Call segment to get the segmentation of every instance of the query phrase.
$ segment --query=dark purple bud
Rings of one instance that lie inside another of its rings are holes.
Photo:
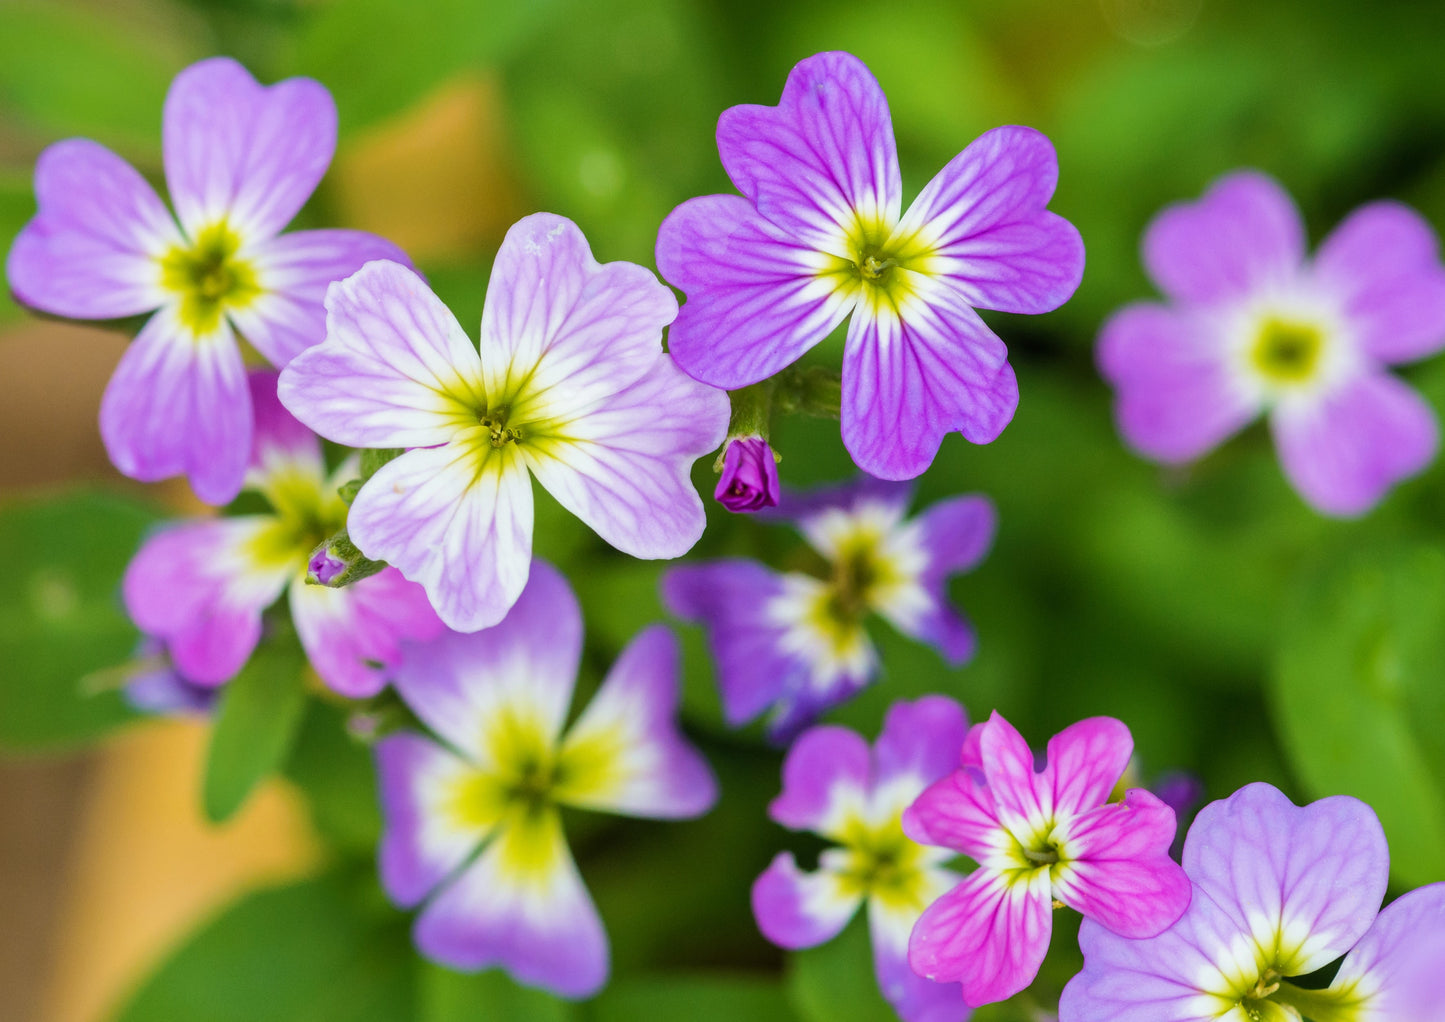
[[[722,473],[714,493],[715,499],[731,512],[750,512],[777,506],[780,495],[780,487],[775,457],[767,441],[758,436],[732,438],[725,452]]]
[[[308,563],[308,581],[314,579],[315,583],[324,586],[329,586],[332,582],[347,566],[346,562],[336,557],[324,547],[315,552]]]

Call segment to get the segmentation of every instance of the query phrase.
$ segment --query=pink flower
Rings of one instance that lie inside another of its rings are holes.
[[[714,493],[715,499],[731,512],[749,512],[778,505],[780,494],[780,486],[774,454],[767,441],[758,435],[731,439],[725,451],[723,470]]]

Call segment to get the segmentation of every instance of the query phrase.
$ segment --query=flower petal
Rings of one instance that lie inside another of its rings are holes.
[[[86,319],[107,319],[140,314],[160,307],[169,297],[162,287],[158,260],[182,240],[171,214],[141,175],[125,161],[101,145],[84,139],[69,139],[49,146],[36,161],[35,184],[38,212],[16,238],[7,259],[6,270],[10,288],[21,302],[50,314]]]
[[[1036,771],[1034,754],[1021,734],[995,710],[987,722],[979,727],[979,742],[983,774],[994,797],[999,818],[1005,827],[1017,835],[1035,833],[1042,837],[1048,835],[1055,812],[1052,775]]]
[[[324,437],[349,446],[378,448],[431,446],[452,440],[458,430],[458,402],[472,399],[477,409],[486,406],[480,391],[480,361],[477,352],[450,311],[414,272],[395,262],[372,262],[345,280],[329,287],[326,296],[326,340],[295,357],[282,374],[279,391],[282,402],[303,422]]]
[[[987,497],[970,495],[943,501],[928,508],[915,522],[928,560],[919,580],[928,597],[928,605],[907,616],[889,614],[886,607],[879,609],[901,632],[936,647],[951,664],[967,663],[976,650],[977,638],[973,628],[949,601],[948,584],[953,575],[971,570],[982,560],[992,545],[997,525],[997,513]]]
[[[245,482],[246,489],[266,492],[285,480],[298,475],[311,479],[324,480],[326,469],[320,440],[282,405],[277,394],[278,375],[274,371],[252,370],[247,377],[254,423],[251,455]]]
[[[807,830],[825,836],[841,838],[850,823],[865,814],[872,788],[871,755],[868,743],[854,731],[838,726],[825,725],[809,728],[794,741],[783,764],[783,790],[770,804],[767,812],[776,822],[795,830]]]
[[[655,625],[643,631],[624,649],[591,702],[567,734],[559,754],[559,768],[564,772],[556,793],[558,800],[570,805],[649,818],[689,818],[705,813],[717,802],[717,782],[708,763],[680,731],[677,718],[680,695],[678,676],[680,654],[676,640],[665,626]]]
[[[1046,774],[1052,784],[1052,810],[1061,817],[1073,816],[1103,805],[1123,776],[1133,754],[1134,744],[1128,728],[1121,721],[1107,717],[1094,717],[1077,722],[1056,735],[1049,742]]]
[[[772,377],[830,334],[854,307],[855,299],[837,288],[833,281],[819,274],[823,264],[816,252],[799,246],[737,196],[717,195],[694,198],[677,207],[660,226],[656,251],[657,265],[665,278],[685,293],[687,300],[668,331],[668,348],[680,367],[697,380],[733,390]]]
[[[944,167],[919,194],[894,233],[896,238],[913,238],[929,251],[929,270],[947,277],[971,306],[1013,313],[1044,313],[1059,307],[1071,297],[1081,281],[1084,265],[1083,240],[1070,222],[1046,210],[1057,183],[1059,163],[1048,137],[1029,127],[1005,126],[984,133]]]
[[[996,802],[979,768],[965,766],[935,781],[919,795],[903,814],[902,825],[908,837],[918,843],[954,849],[982,863],[987,862],[1003,849],[1012,847],[1014,842],[999,820]]]
[[[1236,171],[1217,179],[1199,201],[1173,204],[1154,217],[1143,239],[1144,264],[1160,291],[1181,302],[1207,304],[1246,295],[1297,275],[1304,261],[1305,231],[1293,200],[1275,180],[1255,170]]]
[[[754,915],[761,933],[773,944],[791,950],[816,946],[834,938],[851,920],[862,900],[861,894],[846,888],[839,874],[824,867],[812,872],[800,871],[792,853],[779,853],[754,883],[751,896]]]
[[[197,497],[213,506],[229,503],[242,489],[252,444],[252,413],[244,366],[231,329],[223,320],[212,334],[196,336],[180,323],[173,306],[164,306],[151,318],[123,355],[102,397],[99,428],[111,462],[125,475],[148,483],[184,473]]]
[[[719,119],[717,138],[721,160],[731,180],[768,220],[809,248],[847,256],[846,235],[860,224],[896,223],[901,205],[901,182],[889,108],[882,89],[864,63],[846,52],[826,52],[804,59],[791,71],[778,106],[740,105],[726,110]]]
[[[1263,948],[1274,950],[1277,971],[1287,976],[1302,975],[1323,967],[1349,950],[1369,928],[1384,896],[1388,879],[1389,856],[1383,830],[1373,811],[1364,803],[1346,796],[1329,797],[1300,808],[1269,784],[1255,783],[1200,810],[1186,841],[1183,860],[1185,872]]]
[[[1308,405],[1278,407],[1270,420],[1284,472],[1304,499],[1322,513],[1344,517],[1361,516],[1379,502],[1393,485],[1424,470],[1434,459],[1439,447],[1439,430],[1434,410],[1414,389],[1385,372],[1367,372]]]
[[[928,695],[913,701],[897,701],[887,711],[882,731],[874,746],[877,785],[881,787],[899,780],[907,781],[918,791],[952,772],[957,764],[968,726],[967,713],[957,701],[943,695]]]
[[[526,583],[531,559],[533,508],[530,478],[520,460],[508,451],[480,453],[453,445],[412,450],[382,466],[357,494],[346,520],[350,538],[367,557],[388,562],[425,589],[438,615],[451,628],[469,632],[497,624],[507,613]]]
[[[167,180],[180,222],[192,237],[208,226],[223,221],[246,241],[266,239],[278,233],[299,211],[324,175],[335,149],[337,118],[331,95],[318,81],[295,77],[264,88],[236,61],[221,56],[196,63],[177,75],[166,98],[163,120],[163,148]]]
[[[1372,926],[1345,958],[1330,988],[1342,992],[1359,991],[1375,1013],[1368,1017],[1406,1022],[1435,1022],[1441,1015],[1424,1013],[1426,1004],[1435,1012],[1445,1011],[1445,1001],[1423,999],[1431,987],[1445,993],[1440,976],[1441,957],[1427,958],[1425,953],[1445,951],[1445,883],[1434,883],[1407,893],[1382,910]]]
[[[403,699],[424,723],[480,767],[491,767],[491,750],[486,740],[490,724],[506,714],[536,722],[550,743],[560,735],[572,696],[582,648],[581,608],[565,579],[545,561],[535,562],[525,588],[500,626],[473,633],[445,632],[430,642],[406,644],[392,682]]]
[[[415,928],[415,941],[422,954],[451,968],[470,971],[499,965],[520,983],[540,987],[562,997],[581,998],[594,994],[606,983],[609,956],[605,930],[568,849],[557,813],[550,811],[520,819],[503,829],[479,857],[458,879],[443,889],[421,914]]]
[[[904,1022],[964,1022],[970,1013],[959,984],[934,982],[915,973],[908,962],[908,947],[911,929],[918,916],[917,910],[903,910],[876,897],[869,899],[868,912],[876,978],[881,992]],[[932,870],[926,883],[925,901],[931,902],[962,879],[942,870]]]

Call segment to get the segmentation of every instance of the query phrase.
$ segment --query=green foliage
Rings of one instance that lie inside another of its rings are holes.
[[[536,990],[519,986],[503,973],[495,970],[463,975],[438,966],[424,963],[420,968],[417,1022],[573,1022],[582,1016],[577,1006]]]
[[[881,994],[875,976],[866,909],[859,913],[837,938],[820,946],[790,954],[787,978],[788,994],[803,1022],[892,1022],[896,1017],[891,1007]]]
[[[721,976],[668,975],[620,980],[612,984],[590,1005],[592,1022],[631,1022],[642,1019],[676,1019],[691,1022],[734,1022],[741,1019],[750,1022],[791,1022],[794,1018],[780,983],[774,979]]]
[[[308,702],[283,772],[303,791],[314,827],[333,847],[366,860],[371,858],[382,830],[373,761],[368,747],[348,732],[345,712],[316,699]]]

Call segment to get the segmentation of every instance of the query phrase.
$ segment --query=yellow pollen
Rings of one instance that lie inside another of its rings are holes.
[[[1255,368],[1271,382],[1279,384],[1299,384],[1311,380],[1317,371],[1325,339],[1324,331],[1316,325],[1270,317],[1260,327],[1251,352],[1251,360]]]
[[[242,308],[261,293],[253,264],[237,257],[241,240],[223,221],[200,231],[190,248],[173,247],[160,261],[162,286],[180,297],[180,319],[197,336],[215,330],[227,308]]]

